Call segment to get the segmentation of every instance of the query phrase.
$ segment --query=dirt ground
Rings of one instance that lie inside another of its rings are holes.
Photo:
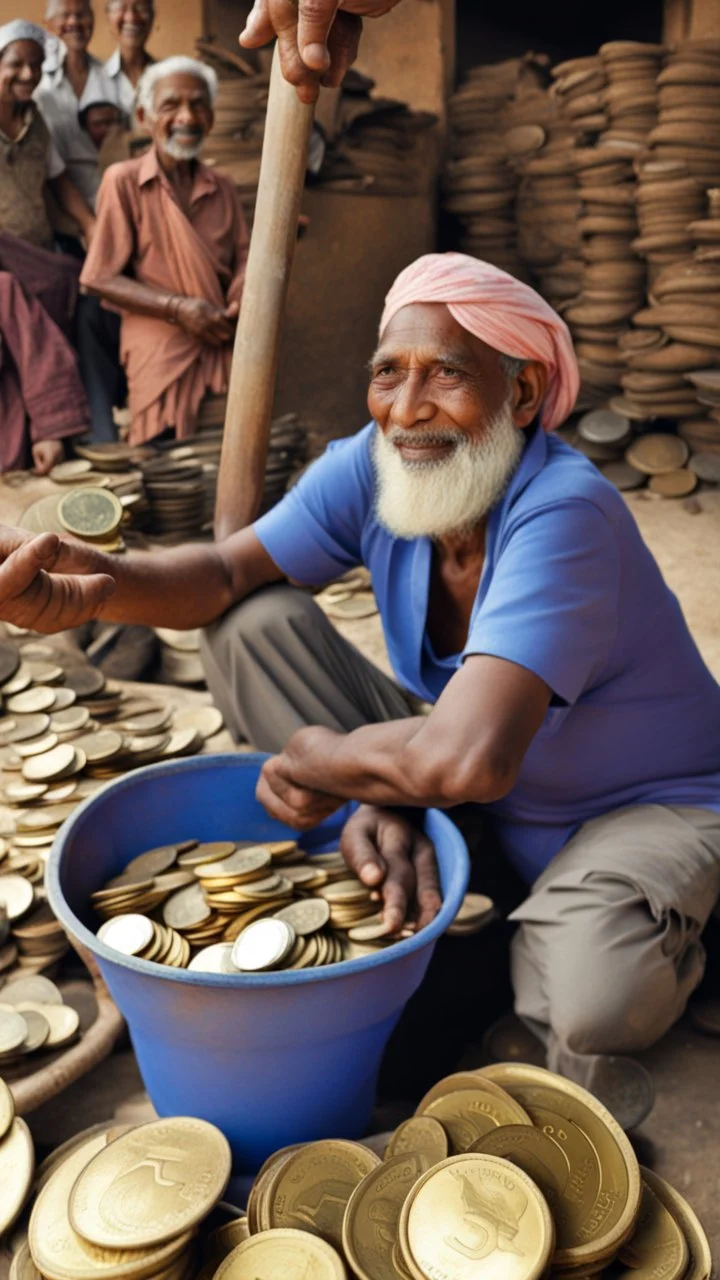
[[[682,1021],[645,1060],[654,1077],[658,1099],[653,1112],[633,1138],[641,1161],[669,1179],[691,1201],[707,1230],[716,1255],[720,1260],[720,1201],[717,1194],[720,1176],[720,1113],[717,1082],[720,1071],[720,1040],[702,1037]],[[671,588],[676,592],[704,658],[720,680],[720,494],[709,490],[698,495],[698,513],[692,514],[679,502],[649,500],[641,495],[630,495],[630,507]],[[80,1129],[116,1113],[133,1120],[147,1119],[148,1106],[131,1052],[126,1048],[28,1119],[41,1153]],[[49,490],[46,482],[26,481],[11,487],[0,481],[0,520],[11,524],[27,504]],[[387,665],[378,618],[342,625],[343,633],[376,662]],[[0,1263],[0,1280],[5,1269]]]

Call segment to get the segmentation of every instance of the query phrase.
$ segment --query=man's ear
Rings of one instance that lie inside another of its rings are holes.
[[[548,381],[548,369],[542,362],[532,361],[526,364],[515,377],[512,393],[513,417],[516,427],[524,428],[530,425],[538,414],[546,393]]]

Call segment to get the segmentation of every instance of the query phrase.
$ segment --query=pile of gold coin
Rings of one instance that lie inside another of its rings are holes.
[[[122,872],[90,897],[95,910],[104,920],[97,937],[122,953],[174,967],[214,973],[232,973],[317,967],[370,954],[414,932],[412,923],[391,937],[379,908],[378,895],[351,875],[340,851],[307,857],[294,840],[263,843],[224,841],[201,843],[191,840],[183,843],[157,847],[135,857]],[[457,937],[480,931],[494,916],[494,903],[483,894],[467,894],[449,931]]]
[[[43,975],[32,974],[15,976],[3,986],[0,995],[0,1067],[7,1078],[17,1079],[44,1064],[46,1054],[66,1048],[76,1040],[80,1032],[80,1016],[77,1010],[65,1002],[59,989]],[[39,1053],[42,1059],[40,1064],[36,1058]]]
[[[694,1212],[681,1195],[654,1172],[639,1166],[630,1143],[607,1111],[588,1092],[548,1071],[514,1062],[451,1075],[434,1086],[409,1118],[388,1138],[358,1142],[329,1139],[279,1149],[263,1164],[251,1188],[246,1213],[222,1201],[230,1172],[230,1149],[221,1133],[205,1121],[180,1117],[131,1126],[110,1121],[77,1135],[40,1164],[33,1184],[33,1147],[25,1124],[14,1118],[11,1094],[0,1082],[0,1231],[6,1235],[34,1192],[31,1212],[8,1238],[13,1256],[9,1280],[145,1280],[152,1276],[171,1280],[377,1280],[538,1280],[547,1275],[579,1280],[611,1267],[616,1280],[628,1280],[632,1273],[672,1280],[710,1280],[712,1262],[708,1240]]]

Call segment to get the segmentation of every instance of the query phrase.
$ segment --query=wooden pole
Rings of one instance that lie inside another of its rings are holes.
[[[314,107],[300,102],[294,88],[283,79],[276,47],[271,73],[269,97],[256,206],[240,314],[233,353],[215,511],[215,537],[219,541],[251,523],[257,514],[262,497],[278,359],[289,280],[294,253]]]

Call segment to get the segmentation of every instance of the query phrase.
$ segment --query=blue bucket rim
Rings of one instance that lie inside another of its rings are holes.
[[[452,922],[460,906],[469,880],[470,862],[465,842],[459,830],[444,813],[436,809],[427,810],[458,839],[461,856],[450,868],[442,907],[435,919],[421,931],[372,955],[305,970],[283,970],[252,974],[225,975],[174,969],[134,957],[129,957],[109,947],[85,926],[70,907],[62,891],[60,871],[64,850],[87,815],[110,791],[117,792],[132,788],[137,779],[204,769],[235,763],[241,767],[267,759],[267,753],[237,753],[226,752],[183,758],[141,767],[120,778],[111,780],[81,803],[61,828],[51,850],[46,870],[46,890],[50,907],[58,919],[80,944],[102,960],[145,977],[193,986],[211,986],[230,990],[286,987],[311,983],[337,981],[400,960],[436,942]]]

